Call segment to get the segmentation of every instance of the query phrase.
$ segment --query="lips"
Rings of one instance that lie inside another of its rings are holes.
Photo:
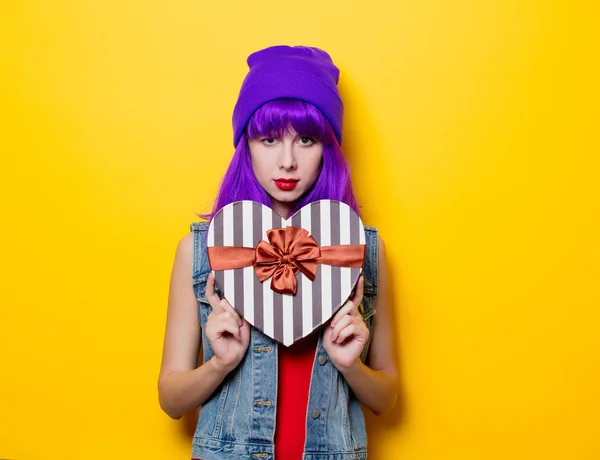
[[[298,182],[298,180],[297,179],[287,178],[277,178],[279,179],[274,179],[274,181],[277,187],[282,190],[287,191],[293,190],[296,186]]]

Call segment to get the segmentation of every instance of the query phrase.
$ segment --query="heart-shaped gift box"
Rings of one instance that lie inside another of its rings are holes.
[[[286,220],[264,205],[246,200],[228,204],[215,215],[209,225],[207,246],[210,266],[223,295],[242,317],[266,335],[287,346],[308,335],[331,318],[350,296],[364,265],[366,247],[364,227],[360,218],[347,204],[333,200],[321,200],[308,204]]]

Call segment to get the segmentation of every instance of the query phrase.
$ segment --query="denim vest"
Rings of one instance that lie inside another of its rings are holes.
[[[273,459],[277,406],[278,346],[276,342],[252,326],[248,350],[240,363],[205,402],[201,408],[193,440],[192,457],[207,460],[230,459]],[[367,458],[367,442],[364,416],[360,405],[343,376],[330,361],[323,346],[323,326],[317,332],[319,337],[312,369],[306,420],[306,437],[303,460],[358,460]],[[215,355],[205,334],[206,319],[212,310],[205,296],[207,278],[210,272],[206,251],[206,240],[207,222],[193,222],[190,226],[193,236],[193,288],[197,301],[199,322],[202,328],[203,362]],[[365,225],[366,241],[366,257],[363,273],[365,279],[363,300],[359,309],[368,328],[372,332],[372,318],[377,290],[377,268],[378,250],[377,229]],[[370,342],[370,338],[361,355],[361,361],[365,361]],[[217,286],[216,293],[222,294]]]

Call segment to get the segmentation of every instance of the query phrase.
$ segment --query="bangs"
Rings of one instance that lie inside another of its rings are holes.
[[[278,99],[265,104],[257,110],[249,121],[246,129],[247,137],[253,139],[260,137],[281,137],[294,131],[301,136],[313,137],[324,142],[330,142],[334,134],[329,122],[317,108],[311,104],[295,99]]]

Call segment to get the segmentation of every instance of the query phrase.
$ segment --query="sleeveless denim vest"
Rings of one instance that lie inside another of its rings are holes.
[[[245,356],[240,363],[205,402],[201,408],[193,440],[192,457],[207,460],[232,459],[274,459],[274,441],[277,407],[278,343],[251,326],[250,343]],[[311,376],[306,421],[306,437],[303,460],[358,460],[367,458],[367,441],[364,416],[359,403],[343,376],[330,361],[323,346],[323,326],[316,332],[319,336]],[[210,272],[206,249],[206,234],[209,222],[193,222],[190,226],[193,236],[193,288],[197,301],[199,322],[202,328],[203,362],[215,355],[205,334],[206,319],[212,310],[205,296],[207,278]],[[377,286],[378,241],[376,228],[365,226],[366,240],[366,258],[363,270],[365,281],[363,299],[359,309],[367,326],[371,332]],[[370,342],[370,338],[361,355],[361,361],[365,361]],[[217,286],[216,292],[222,294]]]

